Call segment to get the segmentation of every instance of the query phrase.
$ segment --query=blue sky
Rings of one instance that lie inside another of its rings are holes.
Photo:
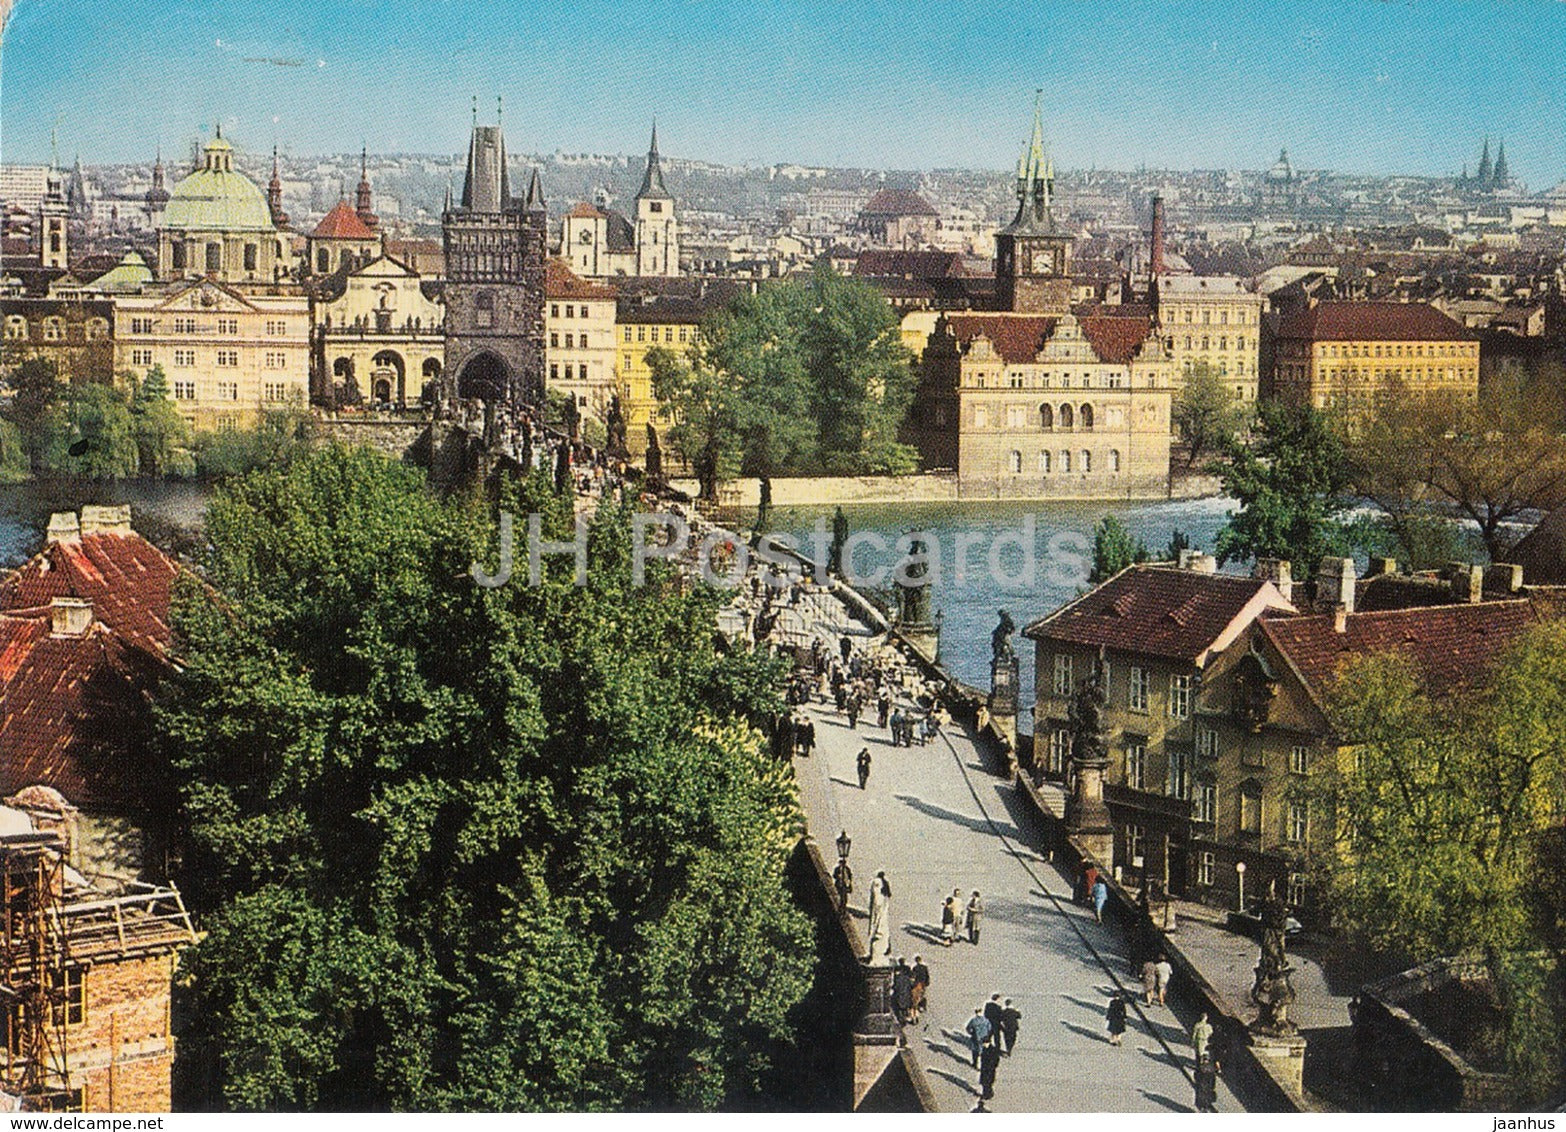
[[[86,162],[146,159],[157,144],[179,154],[216,119],[243,149],[339,154],[367,143],[373,151],[455,152],[465,146],[471,95],[479,94],[481,120],[493,121],[496,94],[504,95],[507,136],[513,151],[637,152],[656,113],[664,152],[721,162],[797,162],[895,168],[1010,167],[1029,127],[1033,89],[1043,87],[1047,129],[1060,167],[1265,168],[1286,145],[1297,166],[1371,172],[1449,172],[1476,160],[1481,136],[1504,137],[1513,171],[1538,188],[1566,177],[1566,0],[1330,0],[1144,2],[1140,0],[903,0],[897,3],[657,2],[623,5],[567,0],[555,4],[466,0],[18,0],[0,54],[0,159],[43,161],[56,120],[64,161],[79,151]]]

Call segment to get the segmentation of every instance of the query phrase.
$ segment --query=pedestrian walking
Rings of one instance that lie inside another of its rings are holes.
[[[1095,913],[1096,921],[1102,923],[1103,915],[1103,910],[1108,899],[1108,891],[1106,883],[1102,877],[1096,877],[1091,890],[1091,897]]]
[[[891,697],[889,691],[883,688],[879,694],[877,702],[878,727],[887,728],[889,713],[891,709]]]
[[[1166,1005],[1167,994],[1172,981],[1173,969],[1166,954],[1160,954],[1158,962],[1155,966],[1156,988],[1159,1004]]]
[[[1150,958],[1143,963],[1142,970],[1142,983],[1144,991],[1145,1004],[1151,1006],[1157,990],[1157,971],[1156,962]]]
[[[904,722],[904,717],[901,707],[895,707],[890,713],[888,720],[891,742],[894,747],[901,745],[901,734]]]
[[[950,947],[956,936],[959,910],[955,900],[951,897],[947,897],[942,908],[941,933],[943,946]]]
[[[978,945],[984,910],[984,905],[979,891],[975,890],[966,906],[965,925],[969,942],[974,945]]]
[[[999,1047],[1002,1040],[1002,1028],[1004,1008],[1001,995],[996,992],[983,1008],[985,1020],[990,1023],[990,1042]]]
[[[913,999],[912,986],[912,973],[904,957],[898,956],[894,970],[892,986],[892,1003],[895,1014],[899,1021],[906,1024],[912,1021],[911,1015]]]
[[[860,696],[857,690],[848,695],[846,707],[849,724],[851,729],[857,729],[857,724],[862,705]]]
[[[1194,1106],[1197,1112],[1208,1113],[1217,1113],[1216,1093],[1217,1089],[1217,1067],[1212,1059],[1204,1056],[1199,1058],[1196,1065],[1193,1079],[1194,1091]]]
[[[805,717],[800,733],[800,740],[804,756],[808,757],[812,752],[816,743],[816,731],[813,719]]]
[[[1126,1002],[1123,994],[1117,992],[1112,996],[1107,1009],[1107,1027],[1109,1034],[1109,1043],[1117,1047],[1121,1045],[1127,1022],[1127,1013]]]
[[[971,1044],[973,1067],[978,1068],[981,1050],[989,1036],[991,1029],[991,1025],[984,1015],[984,1011],[981,1007],[975,1009],[973,1017],[968,1020],[965,1028]]]
[[[920,955],[915,955],[911,970],[913,1009],[915,1022],[923,1015],[927,1005],[928,990],[931,979],[931,972]]]
[[[846,859],[840,859],[833,873],[833,879],[834,887],[838,895],[840,908],[846,908],[848,899],[853,890],[853,879],[852,872]]]
[[[1198,1064],[1208,1057],[1210,1043],[1213,1033],[1213,1028],[1208,1019],[1208,1014],[1203,1012],[1193,1027],[1191,1033],[1191,1037],[1195,1059]]]
[[[1014,1006],[1012,998],[1005,998],[1001,1015],[1001,1030],[1003,1041],[1003,1052],[1005,1056],[1010,1057],[1017,1039],[1022,1015],[1019,1009]]]
[[[874,964],[878,957],[889,954],[891,945],[890,926],[890,888],[883,871],[879,871],[872,883],[869,901],[869,955],[867,962]]]
[[[872,758],[868,747],[863,747],[858,755],[856,762],[859,784],[861,790],[865,789],[871,771]]]
[[[980,1105],[994,1097],[994,1088],[1000,1055],[999,1047],[991,1045],[985,1048],[980,1055],[979,1070]]]

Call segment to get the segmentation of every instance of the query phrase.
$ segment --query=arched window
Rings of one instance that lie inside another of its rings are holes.
[[[184,243],[178,240],[171,242],[171,251],[172,267],[176,270],[184,270],[186,267],[186,251]]]
[[[1022,470],[1022,455],[1019,451],[1014,450],[1010,453],[1008,461],[1010,470],[1013,474],[1020,474]]]
[[[222,245],[215,242],[207,244],[205,250],[205,259],[206,271],[210,273],[220,272],[222,268]]]
[[[1047,451],[1041,451],[1038,455],[1038,469],[1041,474],[1049,474],[1051,470],[1051,454]]]
[[[25,317],[17,314],[13,314],[6,317],[4,334],[5,340],[25,340],[28,336],[28,329]]]
[[[491,328],[494,324],[493,296],[487,292],[480,292],[474,298],[475,325],[481,328]]]
[[[1039,406],[1040,424],[1041,428],[1046,430],[1053,429],[1054,425],[1054,412],[1053,407],[1047,404],[1043,404]]]
[[[1094,426],[1094,414],[1092,404],[1085,403],[1081,406],[1079,419],[1081,428],[1091,430]]]
[[[1058,418],[1059,425],[1063,428],[1073,428],[1074,411],[1070,404],[1064,404],[1060,406]]]
[[[43,337],[45,341],[61,341],[64,337],[64,324],[62,318],[52,316],[44,319],[43,326]]]
[[[1069,450],[1063,450],[1060,454],[1060,471],[1068,474],[1071,470],[1071,455]]]
[[[1117,474],[1121,469],[1121,456],[1119,450],[1110,450],[1109,455],[1109,470]]]
[[[99,340],[108,337],[108,324],[106,320],[101,318],[91,318],[86,321],[84,328],[85,338],[90,341]]]
[[[1091,472],[1091,452],[1085,449],[1080,452],[1081,468],[1081,472]]]

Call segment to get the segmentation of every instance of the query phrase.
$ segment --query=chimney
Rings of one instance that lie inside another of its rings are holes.
[[[1338,603],[1333,610],[1334,622],[1334,632],[1339,635],[1346,634],[1349,609],[1342,603]]]
[[[79,540],[81,532],[77,516],[73,511],[52,513],[46,535],[46,545],[64,542],[75,542]]]
[[[1519,593],[1523,587],[1523,566],[1517,564],[1497,563],[1490,566],[1486,569],[1484,577],[1484,587],[1486,591],[1513,594]]]
[[[1190,548],[1181,550],[1178,565],[1180,569],[1203,574],[1212,574],[1216,572],[1216,558],[1199,550]]]
[[[84,536],[97,533],[107,533],[128,534],[132,533],[130,504],[116,506],[94,505],[84,505],[81,510],[80,533]]]
[[[1397,574],[1397,561],[1394,557],[1372,556],[1369,560],[1367,577],[1389,576]]]
[[[1253,576],[1257,579],[1272,583],[1286,601],[1292,601],[1292,586],[1291,565],[1288,561],[1277,559],[1257,559]]]
[[[54,597],[50,601],[51,619],[51,636],[55,638],[75,638],[84,636],[91,627],[93,620],[93,607],[90,601],[72,597]]]
[[[1483,599],[1485,572],[1484,567],[1464,562],[1454,561],[1448,566],[1452,596],[1456,603],[1479,604]]]
[[[1164,205],[1161,196],[1155,195],[1152,200],[1150,272],[1155,277],[1164,273],[1165,240],[1165,226]]]
[[[1319,612],[1332,611],[1341,607],[1346,614],[1354,611],[1356,581],[1357,577],[1353,559],[1327,556],[1320,559],[1316,579],[1315,609]]]

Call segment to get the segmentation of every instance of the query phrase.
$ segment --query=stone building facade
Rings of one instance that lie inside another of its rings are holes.
[[[322,403],[352,402],[362,398],[376,404],[404,406],[436,397],[444,363],[444,308],[432,283],[390,256],[381,256],[359,268],[333,274],[320,284],[313,307],[312,347],[313,399]]]
[[[223,283],[274,283],[290,273],[292,260],[262,190],[233,167],[233,147],[218,133],[205,147],[201,166],[176,184],[163,211],[158,236],[158,278],[167,282],[195,277],[210,278]]]
[[[562,259],[551,258],[546,267],[546,362],[548,369],[548,387],[572,396],[582,414],[603,421],[618,388],[616,374],[616,292],[611,288],[578,277]]]
[[[1166,274],[1153,278],[1153,299],[1156,316],[1166,346],[1173,358],[1177,385],[1197,364],[1205,364],[1231,388],[1239,401],[1254,402],[1258,396],[1261,324],[1266,298],[1250,290],[1245,281],[1234,276],[1203,276]]]

